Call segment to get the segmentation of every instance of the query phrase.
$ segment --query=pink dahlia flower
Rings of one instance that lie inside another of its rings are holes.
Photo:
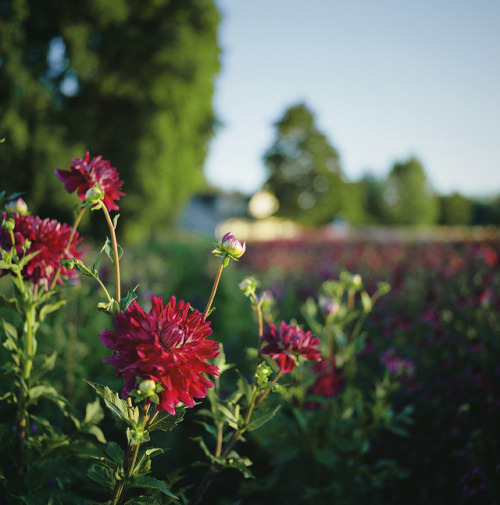
[[[152,296],[152,307],[148,315],[135,301],[125,311],[116,313],[114,319],[115,333],[107,329],[98,336],[103,344],[114,351],[113,357],[103,360],[117,367],[117,374],[124,377],[123,397],[127,397],[144,380],[152,380],[159,383],[163,389],[158,393],[159,399],[158,410],[165,410],[174,416],[176,406],[181,402],[188,407],[193,407],[195,403],[194,398],[203,398],[213,384],[204,374],[219,375],[218,367],[206,361],[218,355],[218,343],[207,339],[212,333],[209,322],[205,321],[203,314],[196,310],[190,312],[190,305],[181,300],[176,305],[176,298],[172,297],[164,307],[162,297]]]
[[[28,240],[30,244],[25,253],[30,254],[40,250],[24,267],[21,273],[23,278],[34,285],[43,286],[47,289],[51,284],[56,273],[59,269],[62,277],[73,278],[78,276],[78,272],[61,266],[60,261],[64,259],[76,258],[81,259],[82,253],[76,250],[76,246],[81,240],[76,232],[73,238],[70,247],[66,250],[69,238],[72,230],[69,226],[47,218],[43,220],[39,216],[23,215],[15,212],[12,217],[14,221],[14,240],[17,254],[20,259],[24,256],[23,245]],[[1,226],[0,231],[0,247],[9,251],[12,246],[12,240],[10,234]],[[8,214],[4,213],[3,218],[7,220]],[[62,279],[58,278],[57,283],[62,284]]]
[[[294,369],[297,363],[298,356],[302,356],[307,359],[315,361],[319,361],[321,352],[317,347],[320,342],[318,338],[312,335],[311,331],[305,331],[294,325],[289,326],[283,320],[278,330],[274,324],[269,325],[269,329],[261,338],[268,343],[259,351],[263,354],[268,354],[272,359],[276,359],[278,366],[282,372],[287,373]]]
[[[115,167],[111,167],[110,162],[102,159],[102,156],[98,156],[90,160],[88,151],[83,159],[74,158],[69,166],[71,171],[55,169],[56,176],[64,183],[65,190],[72,194],[76,189],[79,199],[85,202],[85,196],[88,190],[92,188],[97,184],[104,193],[103,201],[108,211],[120,209],[114,201],[125,195],[121,190],[124,181],[119,179],[119,175]]]

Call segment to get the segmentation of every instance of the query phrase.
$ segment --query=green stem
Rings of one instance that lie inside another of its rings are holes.
[[[85,211],[86,207],[81,207],[81,208],[76,218],[74,223],[69,237],[64,251],[65,255],[69,250],[70,248],[77,229]],[[49,289],[53,289],[56,285],[57,281],[60,276],[61,269],[59,268],[54,276]]]
[[[118,245],[116,237],[115,229],[108,211],[106,207],[103,202],[102,208],[106,218],[110,232],[113,249],[116,283],[116,298],[119,304],[121,297],[121,290],[120,283],[121,285],[120,276],[119,258],[118,251]]]
[[[210,296],[205,309],[204,312],[204,318],[206,318],[207,317],[214,299],[224,266],[224,263],[227,257],[228,256],[223,256],[225,257],[222,257],[212,289]]]

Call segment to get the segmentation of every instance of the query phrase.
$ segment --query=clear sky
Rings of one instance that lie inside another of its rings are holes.
[[[443,195],[457,190],[469,196],[500,194],[500,0],[215,0],[222,15],[220,34],[222,70],[216,81],[214,108],[221,123],[211,144],[204,172],[211,183],[226,190],[237,190],[249,194],[259,189],[267,177],[262,157],[275,139],[274,125],[289,106],[304,102],[315,114],[317,125],[340,154],[342,168],[350,180],[357,180],[367,171],[385,178],[394,163],[415,155],[420,159],[435,189]]]

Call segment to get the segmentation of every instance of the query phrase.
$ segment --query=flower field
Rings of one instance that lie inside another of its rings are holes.
[[[268,279],[280,305],[291,313],[317,291],[317,286],[328,279],[337,278],[343,269],[360,274],[370,293],[381,280],[391,284],[391,291],[380,299],[367,319],[363,349],[358,356],[357,374],[370,380],[383,373],[397,379],[398,385],[390,394],[392,415],[405,411],[411,412],[404,430],[381,433],[371,441],[362,460],[370,461],[369,470],[372,474],[365,482],[359,473],[359,460],[351,482],[343,476],[345,488],[338,491],[338,503],[473,503],[484,504],[497,503],[499,494],[500,384],[500,241],[495,237],[483,240],[381,241],[362,241],[300,240],[250,244],[242,262],[249,271],[259,271]],[[333,480],[341,467],[342,450],[332,444],[332,452],[340,452],[331,466],[320,459],[314,459],[316,473],[323,468]],[[296,476],[297,489],[310,485]],[[360,490],[369,481],[373,487],[365,493]],[[327,503],[325,495],[318,497],[321,503]]]
[[[68,193],[76,193],[77,211],[73,226],[30,214],[28,205],[15,194],[5,198],[0,231],[0,327],[2,342],[0,349],[0,503],[11,505],[171,505],[275,505],[497,504],[500,493],[499,431],[500,421],[500,239],[494,230],[451,236],[386,233],[381,237],[334,240],[318,230],[295,240],[245,243],[228,231],[217,243],[187,235],[158,239],[124,250],[117,242],[118,208],[123,182],[109,161],[88,154],[55,173]],[[102,248],[91,246],[76,228],[90,211],[102,217],[110,230]]]

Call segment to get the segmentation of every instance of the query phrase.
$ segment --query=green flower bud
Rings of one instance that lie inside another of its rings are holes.
[[[15,227],[15,220],[10,218],[3,221],[2,226],[8,233],[12,233],[13,232]]]
[[[104,198],[104,192],[100,189],[101,188],[97,185],[88,190],[85,195],[85,201],[88,205],[95,206],[97,206],[93,208],[99,208],[102,204],[101,200]]]
[[[238,285],[241,292],[246,296],[250,296],[255,292],[257,285],[257,284],[256,280],[250,277],[246,278],[242,281]]]
[[[17,199],[9,201],[5,206],[5,209],[8,215],[12,215],[15,213],[17,213],[21,215],[26,215],[28,211],[27,205],[25,201],[21,198],[17,198]]]
[[[152,380],[143,380],[140,384],[138,388],[139,391],[141,395],[145,397],[149,397],[155,394],[156,390],[156,382]]]

